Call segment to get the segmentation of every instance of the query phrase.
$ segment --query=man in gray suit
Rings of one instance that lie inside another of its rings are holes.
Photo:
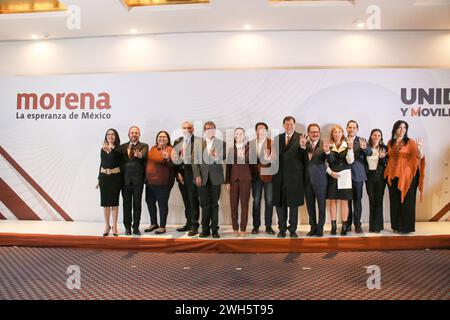
[[[196,185],[199,189],[200,205],[202,209],[202,217],[201,221],[202,227],[202,231],[198,237],[205,238],[212,234],[212,238],[220,238],[218,231],[219,227],[218,222],[219,201],[221,190],[221,185],[225,183],[223,168],[226,147],[223,141],[215,137],[216,131],[216,125],[211,121],[207,121],[204,125],[205,138],[202,140],[202,144],[195,154],[195,160],[192,167]]]
[[[353,138],[354,142],[354,161],[351,165],[352,186],[353,194],[353,200],[349,200],[349,213],[347,223],[347,231],[351,231],[352,219],[354,224],[356,233],[363,233],[361,226],[362,205],[363,187],[364,183],[367,179],[367,176],[365,166],[366,156],[372,156],[372,148],[368,146],[365,139],[361,138],[356,135],[359,129],[358,123],[354,120],[350,120],[347,124],[347,136]]]
[[[308,135],[308,141],[306,145],[306,150],[307,150],[305,162],[306,166],[305,175],[305,196],[308,214],[309,218],[310,230],[307,236],[311,237],[316,236],[320,237],[323,236],[323,229],[326,217],[326,206],[327,184],[326,159],[326,155],[323,149],[323,143],[320,138],[320,125],[313,123],[308,125],[307,131]],[[319,218],[317,222],[316,207],[316,199],[319,211]]]

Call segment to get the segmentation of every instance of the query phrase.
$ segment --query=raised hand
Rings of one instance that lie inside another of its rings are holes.
[[[364,150],[367,148],[367,143],[366,139],[362,138],[360,138],[360,148]]]
[[[136,149],[134,151],[134,156],[141,159],[143,156],[142,152],[140,150]]]
[[[308,140],[308,137],[302,133],[301,135],[300,133],[299,143],[300,147],[304,149],[306,148],[306,144]]]
[[[323,150],[326,154],[327,153],[330,151],[330,146],[329,141],[330,140],[326,139],[323,142]]]
[[[169,152],[168,151],[166,147],[165,147],[163,148],[162,148],[161,152],[164,159],[167,160],[170,158]]]
[[[109,153],[111,150],[111,144],[106,141],[103,141],[102,144],[102,148],[105,152]]]
[[[266,148],[265,150],[264,148],[264,160],[267,162],[271,161],[272,155],[271,156],[271,152],[270,150]]]
[[[353,138],[349,136],[348,138],[347,136],[347,144],[349,149],[352,150],[353,148],[354,142],[354,138]]]
[[[386,149],[382,148],[381,150],[380,148],[379,158],[385,158],[385,157],[387,153]]]
[[[417,138],[415,139],[417,146],[420,152],[421,151],[423,150],[423,142],[422,138],[418,137],[420,138]]]

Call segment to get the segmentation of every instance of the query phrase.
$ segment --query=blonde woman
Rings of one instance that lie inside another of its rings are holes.
[[[340,125],[336,125],[331,129],[329,141],[324,141],[323,148],[326,154],[328,166],[327,170],[328,176],[327,199],[329,199],[330,212],[332,225],[331,235],[336,235],[337,224],[336,221],[338,204],[340,208],[342,223],[341,235],[347,235],[348,201],[352,199],[352,188],[344,189],[338,189],[338,181],[341,171],[350,169],[350,164],[354,163],[353,144],[353,138],[349,137],[346,142],[343,129]]]

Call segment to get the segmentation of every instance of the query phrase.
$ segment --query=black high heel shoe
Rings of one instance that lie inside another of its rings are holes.
[[[113,236],[117,237],[119,234],[118,233],[114,233],[113,231]]]
[[[108,226],[109,228],[107,232],[103,233],[103,235],[104,237],[109,235],[110,229],[111,231],[111,226]]]

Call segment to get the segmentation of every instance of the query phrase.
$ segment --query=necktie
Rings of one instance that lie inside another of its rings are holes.
[[[286,135],[286,139],[285,144],[287,146],[290,140],[290,136],[288,135]]]
[[[315,146],[315,144],[311,144],[310,147],[311,148],[309,152],[308,151],[308,156],[309,160],[311,160],[314,152]]]

